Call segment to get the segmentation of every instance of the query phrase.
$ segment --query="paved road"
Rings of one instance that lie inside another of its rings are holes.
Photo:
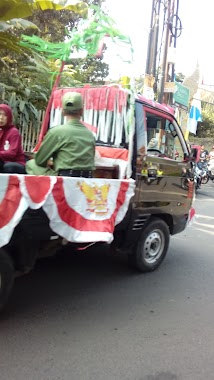
[[[214,251],[213,247],[214,227],[214,184],[208,183],[199,191],[195,205],[198,216],[195,223],[183,233],[172,238],[168,255],[159,270],[150,274],[142,275],[130,270],[124,257],[120,255],[114,256],[102,248],[77,256],[67,256],[62,259],[56,258],[40,262],[32,273],[17,280],[8,308],[0,317],[0,380],[162,380],[214,380]]]

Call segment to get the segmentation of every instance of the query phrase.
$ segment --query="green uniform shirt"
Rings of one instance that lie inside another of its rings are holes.
[[[61,169],[86,170],[93,170],[95,165],[94,163],[95,149],[95,140],[91,131],[90,131],[77,119],[72,119],[66,123],[66,124],[54,127],[48,131],[39,150],[35,155],[35,164],[42,167],[47,167],[47,162],[52,156],[54,165],[53,169],[57,172]]]

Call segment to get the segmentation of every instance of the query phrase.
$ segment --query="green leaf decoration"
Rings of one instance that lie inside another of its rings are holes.
[[[132,53],[133,50],[130,38],[128,36],[124,35],[117,29],[114,21],[103,13],[101,9],[95,6],[91,6],[94,12],[90,19],[81,21],[78,26],[78,29],[74,29],[71,33],[67,32],[67,40],[63,42],[53,43],[48,42],[36,36],[31,36],[22,35],[21,46],[33,49],[39,52],[43,52],[49,59],[58,59],[65,62],[69,60],[70,55],[76,51],[85,50],[89,56],[94,56],[98,51],[100,41],[106,36],[108,36],[115,42],[121,41],[129,46]]]

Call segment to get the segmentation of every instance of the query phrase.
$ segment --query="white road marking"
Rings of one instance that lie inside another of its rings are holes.
[[[196,217],[200,218],[213,219],[214,219],[214,217],[210,216],[203,215],[199,214],[196,214]]]
[[[207,202],[208,200],[208,202],[212,201],[213,203],[214,199],[214,198],[205,198],[207,199],[202,199],[198,200],[201,202],[199,203],[203,202]]]
[[[204,229],[198,228],[196,227],[195,229],[202,232],[205,232],[211,235],[214,235],[214,231],[209,231]]]
[[[214,228],[214,225],[202,223],[200,223],[196,221],[193,223],[201,226],[210,228]]]

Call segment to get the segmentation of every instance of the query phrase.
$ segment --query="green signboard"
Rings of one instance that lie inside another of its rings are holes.
[[[190,92],[188,88],[184,86],[177,82],[175,82],[175,91],[173,95],[174,103],[177,106],[185,110],[188,110],[189,102],[189,92]]]

